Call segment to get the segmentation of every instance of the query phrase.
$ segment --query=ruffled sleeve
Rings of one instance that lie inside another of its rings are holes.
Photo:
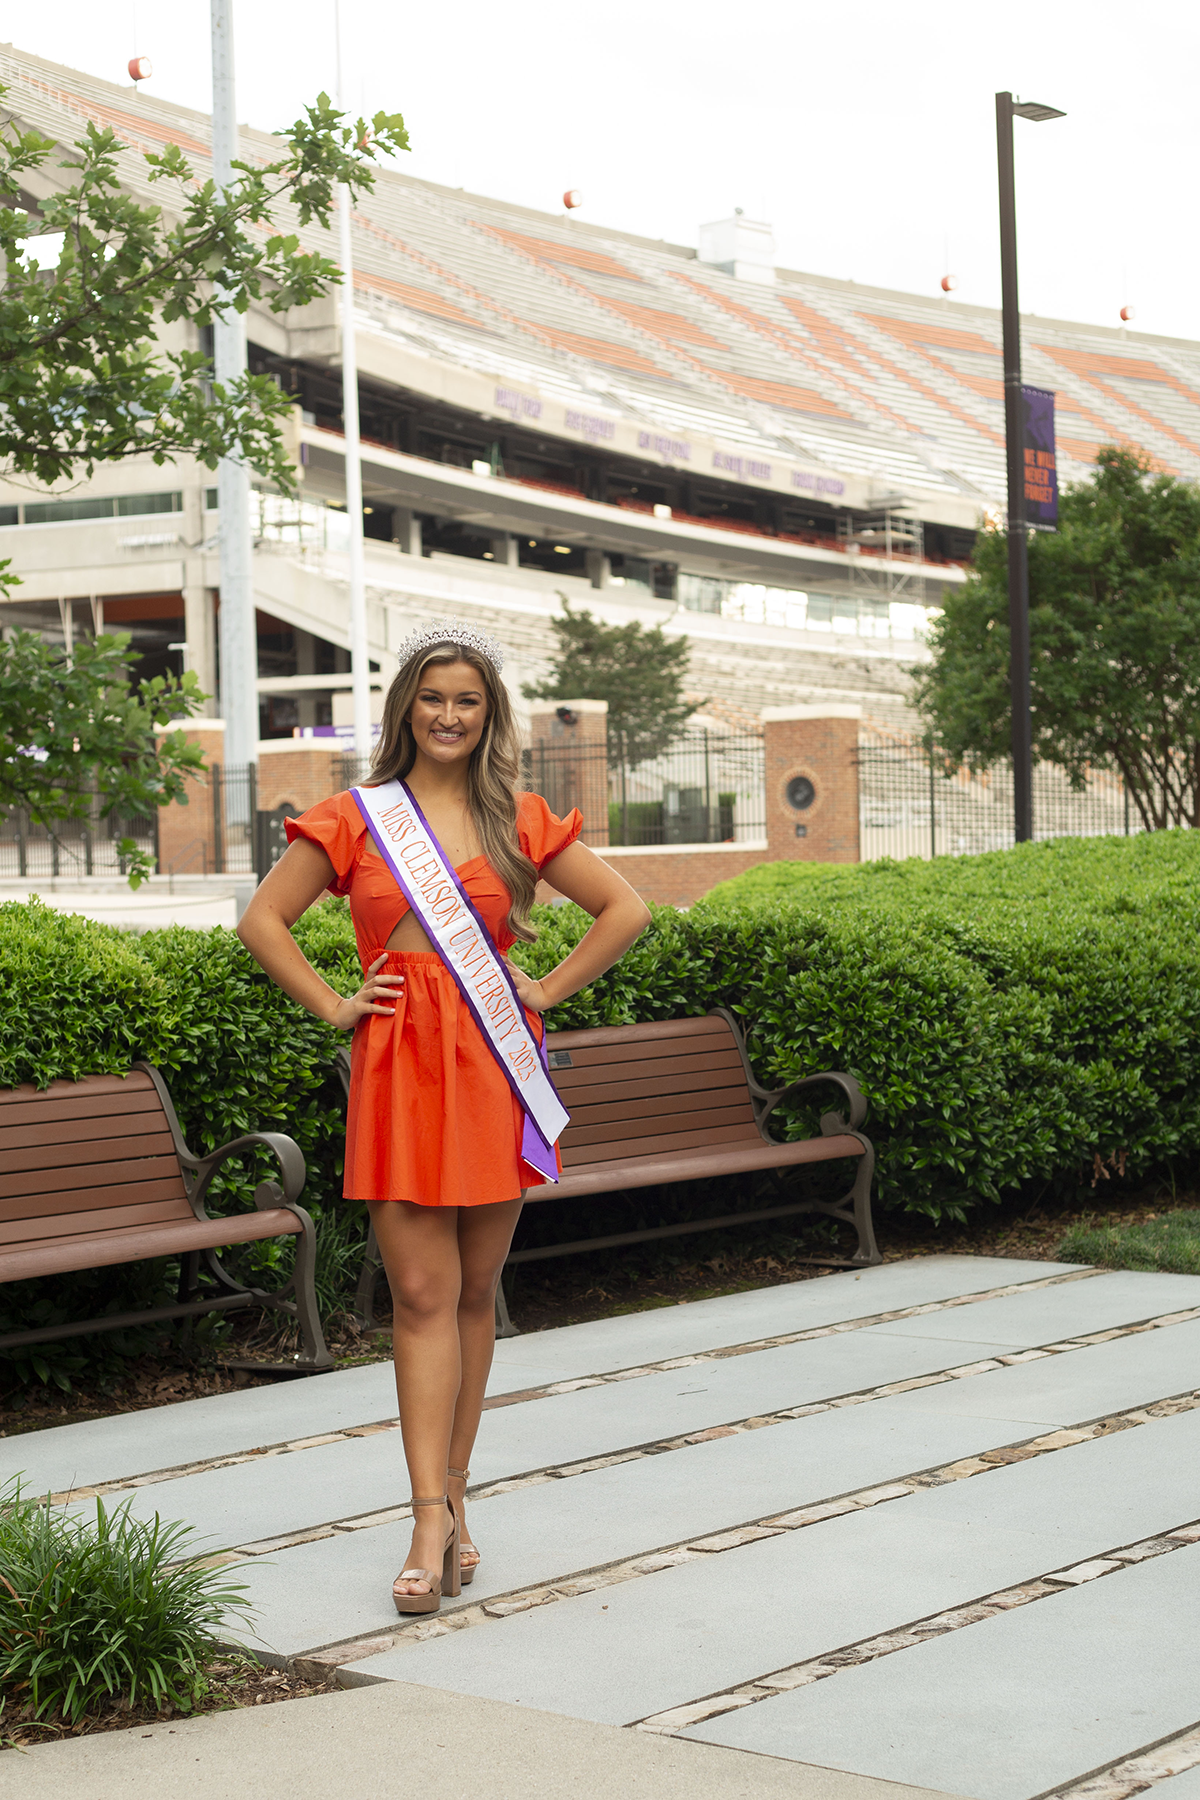
[[[542,796],[532,793],[524,793],[518,802],[517,827],[521,849],[539,871],[578,839],[583,827],[583,817],[576,807],[563,820],[554,815]]]
[[[296,818],[284,820],[288,843],[303,837],[319,845],[329,857],[336,873],[329,890],[342,897],[347,895],[364,846],[366,827],[362,816],[350,795],[342,793],[320,803]]]

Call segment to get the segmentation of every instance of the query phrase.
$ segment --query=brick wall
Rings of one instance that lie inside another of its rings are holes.
[[[584,817],[583,841],[595,849],[608,844],[607,702],[591,700],[534,701],[530,713],[533,785],[560,818],[577,806]]]
[[[189,778],[185,781],[187,804],[174,803],[158,810],[158,868],[160,873],[199,875],[214,872],[216,867],[212,785],[206,781]],[[224,722],[219,720],[197,720],[186,727],[185,734],[189,740],[201,744],[206,767],[224,763]]]
[[[597,850],[647,902],[684,907],[692,905],[715,886],[770,859],[766,843],[751,845],[627,849],[620,847]],[[538,885],[538,901],[549,902],[560,896],[544,881]]]
[[[856,862],[860,858],[857,754],[860,706],[829,704],[821,706],[768,709],[764,714],[768,860],[808,860],[824,862]]]

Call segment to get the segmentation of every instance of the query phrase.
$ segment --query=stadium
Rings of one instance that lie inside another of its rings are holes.
[[[1003,510],[1005,479],[999,312],[775,267],[771,226],[739,215],[698,226],[698,251],[386,172],[353,218],[370,655],[385,680],[391,651],[420,620],[451,613],[496,631],[509,647],[512,692],[545,673],[562,600],[615,624],[637,620],[688,640],[691,695],[714,730],[755,731],[765,708],[832,705],[858,709],[866,728],[895,733],[913,728],[906,697],[928,618],[965,574],[976,532]],[[59,494],[8,481],[0,492],[0,549],[21,579],[0,618],[64,641],[107,627],[130,631],[144,670],[194,668],[217,716],[219,599],[214,476],[198,464],[157,468],[147,459],[110,464]],[[256,491],[254,572],[262,742],[348,726],[351,710],[339,323],[336,296],[300,311],[249,315],[250,363],[296,397],[302,500]],[[1163,470],[1200,477],[1200,344],[1029,316],[1022,319],[1024,380],[1056,391],[1061,480],[1083,477],[1101,444],[1139,445]],[[68,147],[90,121],[116,132],[123,181],[149,199],[144,153],[177,144],[203,178],[210,145],[208,116],[6,48],[0,62],[12,118]],[[274,140],[243,127],[242,156],[266,160]],[[334,254],[331,235],[310,227],[303,246]]]

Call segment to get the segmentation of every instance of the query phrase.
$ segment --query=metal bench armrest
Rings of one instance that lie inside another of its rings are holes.
[[[826,1071],[800,1078],[768,1096],[766,1105],[758,1115],[758,1125],[766,1136],[765,1128],[769,1116],[782,1101],[812,1086],[823,1083],[832,1083],[841,1089],[849,1107],[849,1118],[833,1111],[823,1114],[819,1120],[822,1136],[832,1136],[855,1130],[863,1123],[867,1115],[867,1103],[856,1080],[846,1072]]]
[[[307,1171],[302,1151],[293,1139],[285,1134],[252,1132],[230,1142],[203,1158],[193,1159],[195,1179],[188,1196],[198,1217],[206,1217],[205,1196],[212,1178],[225,1160],[257,1146],[263,1146],[273,1154],[279,1165],[283,1185],[273,1180],[260,1182],[253,1193],[254,1205],[260,1210],[268,1210],[282,1205],[294,1208],[305,1185]]]

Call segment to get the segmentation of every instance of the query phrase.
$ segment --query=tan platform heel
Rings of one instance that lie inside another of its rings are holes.
[[[433,1498],[412,1497],[409,1504],[414,1508],[422,1506],[446,1506],[451,1513],[453,1525],[445,1545],[441,1574],[425,1568],[405,1568],[393,1584],[393,1601],[399,1614],[421,1614],[438,1612],[441,1597],[458,1597],[461,1587],[460,1554],[460,1522],[449,1501],[447,1493]],[[402,1594],[396,1592],[396,1583],[423,1581],[429,1582],[430,1593]]]
[[[473,1544],[465,1548],[461,1547],[461,1521],[459,1521],[460,1539],[460,1576],[462,1585],[470,1585],[473,1580],[481,1559],[478,1549]],[[462,1479],[465,1485],[470,1475],[470,1469],[448,1468],[447,1475]],[[467,1557],[473,1560],[467,1561]]]

